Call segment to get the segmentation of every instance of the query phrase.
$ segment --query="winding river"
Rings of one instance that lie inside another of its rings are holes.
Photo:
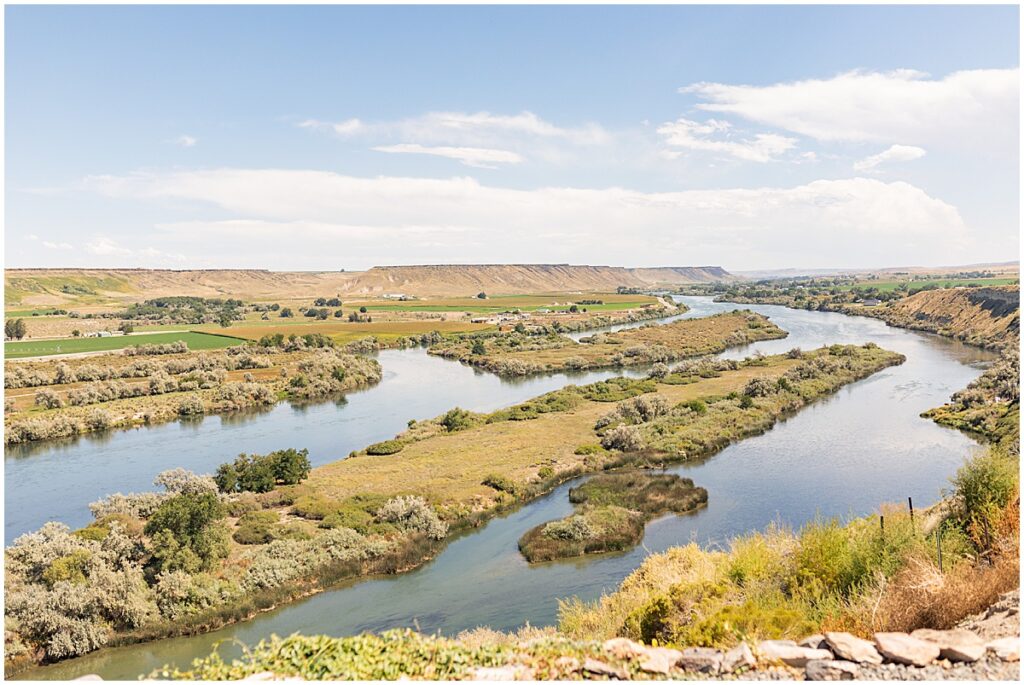
[[[871,513],[882,502],[932,503],[975,444],[965,436],[918,417],[921,411],[940,404],[978,375],[993,354],[932,335],[888,327],[876,319],[757,305],[748,307],[765,314],[790,333],[789,337],[729,350],[724,356],[741,358],[756,351],[776,353],[798,346],[808,350],[825,344],[873,342],[907,356],[906,364],[882,371],[812,405],[765,434],[733,445],[707,460],[670,468],[709,490],[709,506],[690,516],[667,516],[648,524],[643,545],[625,553],[530,566],[518,555],[516,541],[529,527],[569,514],[568,484],[451,542],[434,561],[403,575],[357,580],[246,622],[204,635],[109,649],[19,674],[24,679],[67,679],[94,672],[108,679],[133,679],[165,664],[184,666],[220,642],[222,655],[238,654],[237,641],[250,644],[271,634],[318,633],[340,635],[405,626],[450,634],[484,624],[500,630],[556,622],[558,599],[575,596],[589,601],[612,589],[650,553],[692,541],[711,546],[776,521],[795,526],[819,516],[850,516]],[[384,380],[374,388],[349,395],[346,402],[297,407],[284,404],[260,414],[209,418],[194,424],[174,423],[6,452],[6,539],[54,518],[78,526],[88,520],[86,503],[110,492],[148,489],[155,473],[175,465],[203,472],[239,452],[263,452],[287,446],[308,447],[315,463],[323,463],[400,431],[408,419],[432,417],[456,405],[475,410],[489,410],[512,404],[568,383],[585,383],[612,376],[612,372],[548,375],[512,382],[413,350],[381,352]],[[679,298],[691,307],[686,318],[739,308],[705,298]]]

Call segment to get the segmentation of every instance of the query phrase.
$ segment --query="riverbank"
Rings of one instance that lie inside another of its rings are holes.
[[[773,357],[721,371],[719,376],[676,385],[640,380],[567,388],[512,409],[488,415],[459,415],[472,425],[447,429],[444,417],[414,427],[402,451],[387,457],[358,456],[315,470],[304,484],[277,490],[263,502],[263,507],[296,519],[327,521],[331,514],[343,514],[359,495],[397,496],[410,492],[422,492],[450,526],[474,525],[507,507],[533,498],[573,475],[614,465],[654,463],[697,457],[697,452],[643,450],[631,454],[608,448],[604,454],[575,454],[582,442],[597,438],[594,425],[612,406],[595,398],[617,400],[643,390],[665,397],[670,407],[699,398],[709,406],[720,405],[719,411],[697,415],[687,406],[671,419],[679,428],[715,416],[733,421],[746,414],[748,435],[759,432],[790,411],[845,384],[899,361],[900,356],[871,347],[841,348],[806,354],[806,359]],[[343,573],[317,564],[303,572],[301,565],[306,545],[316,546],[319,536],[343,529],[326,529],[307,543],[278,541],[244,550],[237,547],[215,577],[193,577],[193,590],[184,594],[184,614],[173,621],[141,623],[141,631],[125,630],[115,639],[127,639],[131,634],[140,639],[212,629],[215,614],[228,623],[252,614],[229,607],[209,611],[200,605],[213,586],[233,597],[230,586],[233,581],[246,597],[265,580],[270,560],[277,583],[260,591],[287,597],[300,588],[316,592],[314,577],[325,577],[324,586],[361,571],[362,562],[385,556],[380,542],[399,542],[399,537],[388,540],[346,532],[347,546],[356,555],[337,562],[347,566]],[[745,388],[756,378],[777,380],[788,371],[804,364],[818,376],[797,381],[790,389],[762,395],[758,389],[750,407],[740,407]],[[560,436],[560,440],[542,440],[541,451],[496,449],[494,441],[526,439],[530,436]],[[734,425],[722,426],[716,439],[708,443],[709,452],[743,436]],[[415,566],[424,560],[410,546],[402,564],[392,570]],[[483,482],[500,483],[489,476],[497,476],[522,488],[513,494]],[[814,362],[835,357],[836,367],[828,374]],[[456,461],[451,458],[453,448],[461,456]],[[477,460],[465,455],[478,452]]]
[[[144,352],[126,352],[57,362],[21,362],[5,364],[5,445],[47,440],[236,411],[256,407],[269,407],[283,400],[304,401],[339,395],[378,383],[381,379],[381,365],[374,359],[326,346],[324,340],[311,338],[274,347],[240,346],[218,353],[189,351],[183,343],[137,347]]]
[[[574,641],[547,630],[525,629],[514,635],[495,634],[484,629],[467,633],[453,640],[406,631],[342,638],[323,636],[272,638],[262,642],[243,658],[229,663],[213,655],[187,669],[155,670],[149,677],[183,680],[220,680],[290,678],[313,680],[384,680],[399,676],[416,680],[664,680],[797,680],[806,679],[1019,681],[1019,619],[1019,592],[1003,596],[993,611],[967,618],[955,631],[923,633],[894,641],[894,634],[880,636],[880,641],[858,641],[847,633],[835,632],[805,638],[798,644],[770,642],[743,644],[730,650],[649,646],[619,637],[603,641]],[[907,664],[908,651],[892,651],[895,642],[918,648],[917,664]],[[373,661],[362,655],[375,654]]]

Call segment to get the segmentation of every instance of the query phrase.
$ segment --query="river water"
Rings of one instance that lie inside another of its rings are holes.
[[[358,580],[215,633],[105,650],[24,673],[21,678],[64,679],[95,672],[106,678],[131,679],[166,664],[184,666],[222,640],[221,653],[238,654],[236,640],[250,644],[270,635],[296,632],[341,635],[406,626],[449,634],[484,624],[502,630],[556,623],[558,599],[577,596],[588,601],[613,588],[649,554],[692,541],[715,547],[732,536],[779,522],[797,527],[816,516],[853,516],[874,512],[881,502],[932,503],[975,444],[968,437],[918,417],[921,411],[940,404],[978,375],[993,354],[936,336],[889,327],[878,319],[750,305],[790,333],[788,338],[730,350],[724,356],[741,358],[758,350],[769,355],[798,346],[808,350],[825,344],[873,342],[907,356],[906,364],[882,371],[810,406],[765,434],[734,444],[706,461],[671,468],[709,490],[709,506],[692,515],[664,517],[648,524],[643,544],[629,552],[530,566],[517,553],[517,539],[532,526],[569,514],[568,484],[450,543],[435,560],[407,574]],[[78,525],[88,520],[85,503],[113,490],[147,489],[156,472],[176,465],[202,472],[240,451],[264,452],[281,447],[307,447],[318,464],[399,432],[408,419],[434,416],[456,405],[482,411],[512,404],[571,382],[584,383],[614,375],[609,372],[544,376],[513,383],[413,350],[380,353],[385,378],[377,387],[350,395],[345,403],[295,408],[285,405],[240,420],[210,417],[197,424],[170,424],[78,440],[70,444],[6,452],[8,536],[54,518]],[[738,307],[704,298],[680,298],[692,308],[684,317],[702,316]]]

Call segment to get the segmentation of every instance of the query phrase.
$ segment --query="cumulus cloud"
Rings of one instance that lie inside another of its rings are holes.
[[[910,184],[863,178],[820,180],[793,187],[645,192],[615,187],[597,189],[550,187],[527,190],[488,186],[466,177],[439,179],[395,177],[360,178],[321,171],[261,169],[216,170],[88,178],[85,187],[111,197],[160,200],[171,198],[209,207],[215,217],[188,221],[161,232],[161,240],[183,251],[220,250],[237,256],[246,249],[256,264],[281,268],[280,237],[302,241],[304,259],[313,254],[321,267],[341,259],[383,263],[452,261],[453,234],[457,234],[458,258],[468,262],[559,261],[607,263],[611,254],[618,263],[730,263],[744,268],[779,264],[810,263],[850,266],[878,264],[944,262],[970,245],[963,220],[955,208]],[[228,220],[215,216],[226,212],[235,216]]]
[[[853,164],[855,170],[862,171],[872,170],[881,164],[892,162],[903,162],[916,160],[926,155],[926,150],[920,147],[903,145],[892,145],[887,149],[880,153],[868,157]]]
[[[174,143],[180,146],[185,147],[194,147],[198,143],[198,139],[192,136],[185,134],[183,134],[174,139]]]
[[[373,150],[388,153],[432,155],[458,160],[466,166],[493,169],[498,164],[517,164],[523,162],[523,157],[515,152],[503,150],[471,147],[427,146],[407,143],[374,147]]]
[[[728,122],[712,119],[702,122],[681,118],[673,122],[668,122],[656,129],[670,148],[676,148],[723,153],[739,159],[758,162],[768,162],[796,146],[796,139],[774,134],[757,134],[753,138],[740,140],[717,137],[723,134],[728,135],[732,126]],[[678,149],[670,152],[678,156]]]
[[[53,250],[70,250],[75,249],[73,245],[67,242],[42,241],[41,245],[42,244],[45,248]]]
[[[729,114],[824,141],[842,141],[924,143],[957,134],[974,141],[994,138],[1000,145],[1010,136],[1016,136],[1019,107],[1019,79],[1018,68],[956,71],[942,78],[933,78],[922,72],[907,69],[885,72],[853,71],[822,79],[812,79],[761,86],[703,82],[682,88],[681,92],[693,94],[704,100],[697,107],[705,111]]]

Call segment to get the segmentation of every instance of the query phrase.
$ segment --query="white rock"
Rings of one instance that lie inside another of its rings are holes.
[[[641,658],[639,666],[643,671],[665,675],[669,674],[676,665],[682,656],[682,653],[678,650],[662,647],[649,647],[645,649],[645,654]]]
[[[878,650],[885,658],[893,662],[907,665],[922,666],[928,665],[937,659],[940,653],[939,645],[913,637],[904,633],[890,632],[875,633],[875,643]]]
[[[983,641],[978,636],[971,632],[963,629],[943,630],[920,629],[912,632],[910,636],[937,644],[940,649],[940,658],[955,662],[974,662],[980,659],[985,655],[986,647]]]
[[[759,643],[758,650],[763,657],[770,660],[779,661],[787,665],[797,667],[804,667],[809,661],[820,660],[830,660],[834,657],[831,652],[826,650],[803,647],[797,645],[791,641],[783,640],[767,640]]]
[[[839,660],[815,660],[807,663],[805,667],[805,680],[819,681],[852,680],[857,676],[858,670],[858,665],[849,661]]]
[[[987,648],[991,651],[1003,661],[1014,662],[1019,661],[1020,657],[1020,636],[1015,637],[1007,637],[1001,638],[991,641],[987,644]]]
[[[804,638],[797,643],[799,646],[812,648],[815,649],[824,649],[825,636],[819,634],[815,634]]]
[[[753,668],[757,662],[749,646],[745,643],[741,643],[726,652],[723,657],[721,668],[721,673],[733,673],[742,668]]]
[[[613,666],[595,659],[587,657],[583,664],[583,669],[588,672],[600,675],[608,676],[622,680],[628,679],[629,675],[625,668]]]
[[[619,637],[606,640],[602,645],[603,650],[619,659],[627,659],[644,655],[646,650],[644,646],[627,638]]]
[[[526,680],[534,680],[534,675],[533,670],[522,665],[508,665],[510,666],[492,667],[478,667],[472,671],[472,679],[480,681],[503,681]]]
[[[826,644],[839,659],[860,663],[881,664],[883,660],[873,643],[845,632],[825,632],[825,638]]]

